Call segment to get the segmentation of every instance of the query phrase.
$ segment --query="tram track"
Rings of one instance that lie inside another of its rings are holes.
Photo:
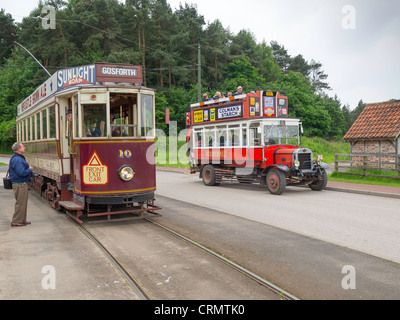
[[[88,229],[82,224],[80,224],[75,220],[68,216],[66,217],[88,238],[98,247],[107,259],[114,267],[120,274],[131,288],[133,292],[135,292],[141,300],[152,300],[150,295],[143,287],[118,260],[114,255],[107,250],[107,249],[96,236],[92,234],[89,229]]]
[[[215,258],[223,262],[232,268],[243,274],[249,278],[255,281],[261,285],[272,291],[278,295],[285,300],[300,300],[299,298],[291,294],[278,286],[267,280],[266,280],[247,269],[232,261],[228,259],[222,255],[206,247],[171,229],[148,218],[144,218],[144,220],[149,222],[158,227],[189,243],[213,256]]]
[[[144,218],[143,220],[186,242],[208,254],[232,268],[243,275],[256,282],[260,285],[273,292],[283,300],[300,300],[300,299],[283,289],[269,281],[261,277],[240,265],[218,253],[183,235],[149,218]],[[152,300],[151,296],[135,278],[131,274],[105,246],[101,242],[91,231],[82,224],[77,223],[75,220],[67,216],[70,221],[89,239],[95,244],[126,281],[133,291],[143,300]]]
[[[209,248],[166,226],[152,220],[153,216],[150,216],[139,219],[151,224],[156,227],[165,231],[169,234],[179,239],[204,252],[248,278],[270,291],[282,300],[300,300],[300,299],[282,288],[254,273],[224,256]],[[105,257],[118,272],[137,296],[142,300],[153,300],[152,295],[144,287],[118,259],[89,228],[85,226],[85,223],[81,224],[67,215],[65,215],[68,220],[78,228],[87,238],[93,242],[98,249],[102,252]],[[44,200],[41,196],[40,200]],[[129,221],[130,217],[126,220]]]

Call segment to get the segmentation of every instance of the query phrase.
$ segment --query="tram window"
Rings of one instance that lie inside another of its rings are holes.
[[[36,133],[36,114],[32,116],[32,140],[37,140]]]
[[[36,124],[37,136],[37,140],[40,140],[41,138],[41,129],[40,122],[41,114],[40,112],[36,114]]]
[[[42,113],[42,127],[43,135],[43,139],[47,139],[48,135],[47,134],[47,109],[43,109],[45,110],[42,110],[41,115]]]
[[[142,94],[141,97],[141,135],[144,136],[150,133],[148,132],[153,129],[153,96],[151,95]]]
[[[73,125],[75,129],[75,132],[74,137],[78,137],[79,136],[79,132],[78,117],[78,105],[79,104],[75,103],[74,112],[74,120]],[[76,97],[75,99],[77,99]]]
[[[55,114],[55,106],[51,106],[48,110],[49,110],[49,125],[50,129],[49,136],[51,138],[55,138],[56,134],[56,130],[55,125],[56,127]]]
[[[24,141],[23,131],[22,122],[19,122],[19,140],[17,141]]]
[[[17,141],[22,141],[20,138],[19,124],[17,121],[16,126],[16,135]]]
[[[106,134],[105,120],[106,118],[106,104],[87,104],[82,106],[82,113],[83,117],[82,126],[82,133],[83,137],[104,137]]]
[[[137,113],[137,94],[113,93],[110,96],[110,116],[111,126],[110,131],[112,137],[134,137],[138,136],[137,121],[138,118]]]
[[[30,141],[30,132],[29,123],[29,119],[25,119],[26,135],[26,140],[27,142]]]
[[[34,141],[35,139],[35,117],[33,116],[31,117],[29,117],[29,128],[31,128],[31,141]]]

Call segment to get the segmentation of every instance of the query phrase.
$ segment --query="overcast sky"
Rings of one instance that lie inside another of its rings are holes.
[[[313,59],[322,63],[323,69],[328,76],[328,81],[333,90],[328,93],[332,96],[336,93],[343,104],[349,104],[352,110],[361,98],[365,102],[377,102],[400,98],[400,1],[395,0],[241,0],[167,0],[174,11],[184,2],[197,4],[199,14],[203,15],[207,24],[219,19],[225,28],[236,34],[242,29],[251,30],[258,42],[275,40],[286,48],[291,56],[302,54],[307,61]],[[0,0],[0,7],[12,15],[15,21],[19,22],[37,6],[39,0]]]

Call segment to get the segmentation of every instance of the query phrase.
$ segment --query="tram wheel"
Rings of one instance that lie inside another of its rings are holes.
[[[211,186],[218,185],[220,184],[216,182],[216,174],[215,169],[213,165],[208,164],[203,167],[202,174],[203,183],[208,186]]]
[[[282,194],[285,190],[286,186],[286,179],[284,173],[278,169],[270,169],[268,173],[266,179],[267,186],[268,190],[271,194],[278,195]]]

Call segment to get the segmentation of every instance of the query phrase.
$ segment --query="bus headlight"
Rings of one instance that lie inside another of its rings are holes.
[[[129,181],[134,177],[135,173],[132,167],[128,166],[124,165],[126,166],[122,166],[119,170],[119,177],[124,181]]]
[[[294,163],[295,168],[298,169],[300,165],[300,161],[299,160],[295,160]]]

